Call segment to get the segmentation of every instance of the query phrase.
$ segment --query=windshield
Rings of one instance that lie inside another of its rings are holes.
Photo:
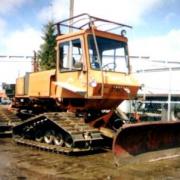
[[[127,43],[125,42],[115,40],[102,37],[96,37],[97,46],[99,53],[99,58],[98,60],[98,55],[93,35],[89,35],[88,38],[89,51],[91,67],[92,69],[99,70],[101,69],[105,71],[118,72],[128,73],[128,56]]]

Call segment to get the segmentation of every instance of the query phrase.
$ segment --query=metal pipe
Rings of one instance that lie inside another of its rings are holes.
[[[169,85],[168,98],[168,108],[167,115],[168,119],[167,117],[168,121],[172,120],[170,119],[171,111],[171,77],[172,73],[171,72],[171,68],[169,68]]]

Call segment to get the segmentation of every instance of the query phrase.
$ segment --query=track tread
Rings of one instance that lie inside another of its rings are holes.
[[[15,114],[15,113],[7,109],[9,108],[2,106],[0,106],[0,136],[3,135],[8,135],[6,134],[10,135],[12,134],[12,130],[13,126],[17,125],[20,121],[20,120]]]
[[[71,113],[60,112],[60,113],[54,112],[56,113],[44,113],[33,117],[28,119],[28,120],[19,125],[18,126],[19,129],[26,129],[25,126],[31,127],[32,125],[36,126],[36,124],[40,124],[42,122],[50,120],[62,129],[73,138],[74,143],[81,143],[93,141],[93,142],[98,141],[102,141],[104,140],[100,133],[98,129],[93,128],[83,122],[83,120],[84,119],[75,117],[75,115]],[[15,132],[13,136],[14,137],[14,141],[19,144],[25,145],[41,149],[41,150],[45,150],[52,151],[58,153],[64,153],[68,154],[71,153],[84,152],[93,151],[98,149],[102,149],[102,147],[99,143],[98,146],[82,147],[68,147],[53,145],[42,143],[32,140],[23,138],[17,134]],[[92,133],[92,139],[83,139],[83,133]]]

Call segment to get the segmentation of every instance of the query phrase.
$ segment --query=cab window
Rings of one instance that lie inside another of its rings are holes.
[[[129,71],[129,63],[127,47],[127,43],[125,42],[107,38],[103,37],[96,36],[97,46],[96,48],[93,36],[89,34],[88,39],[88,43],[90,60],[91,68],[95,70],[99,70],[115,72],[119,72],[128,73]],[[99,57],[98,59],[98,54],[99,52]],[[97,54],[97,49],[98,48],[98,52]]]
[[[60,70],[63,71],[72,71],[81,70],[82,68],[82,50],[81,43],[80,39],[76,39],[74,40],[68,41],[61,43],[59,48],[60,50]]]

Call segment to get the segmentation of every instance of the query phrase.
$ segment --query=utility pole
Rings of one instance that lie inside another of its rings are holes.
[[[73,51],[72,53],[73,50],[72,45],[72,41],[68,42],[71,43],[69,45],[68,52],[68,56],[69,62],[68,60],[69,66],[70,67],[74,66],[73,65],[73,59],[72,55]],[[69,18],[72,18],[74,16],[74,0],[70,0],[69,11]],[[69,33],[73,32],[73,28],[71,27],[70,26],[73,25],[73,19],[72,19],[69,21]]]
[[[37,58],[37,54],[35,50],[34,52],[33,61],[32,66],[33,64],[33,72],[38,72],[39,70],[39,64]]]
[[[72,18],[74,15],[74,0],[70,0],[70,4],[69,9],[70,7],[69,12],[69,18]],[[70,20],[69,25],[72,25],[73,24],[73,20]],[[69,32],[72,32],[72,28],[69,28]]]
[[[73,17],[74,13],[74,0],[70,0],[70,18]]]

